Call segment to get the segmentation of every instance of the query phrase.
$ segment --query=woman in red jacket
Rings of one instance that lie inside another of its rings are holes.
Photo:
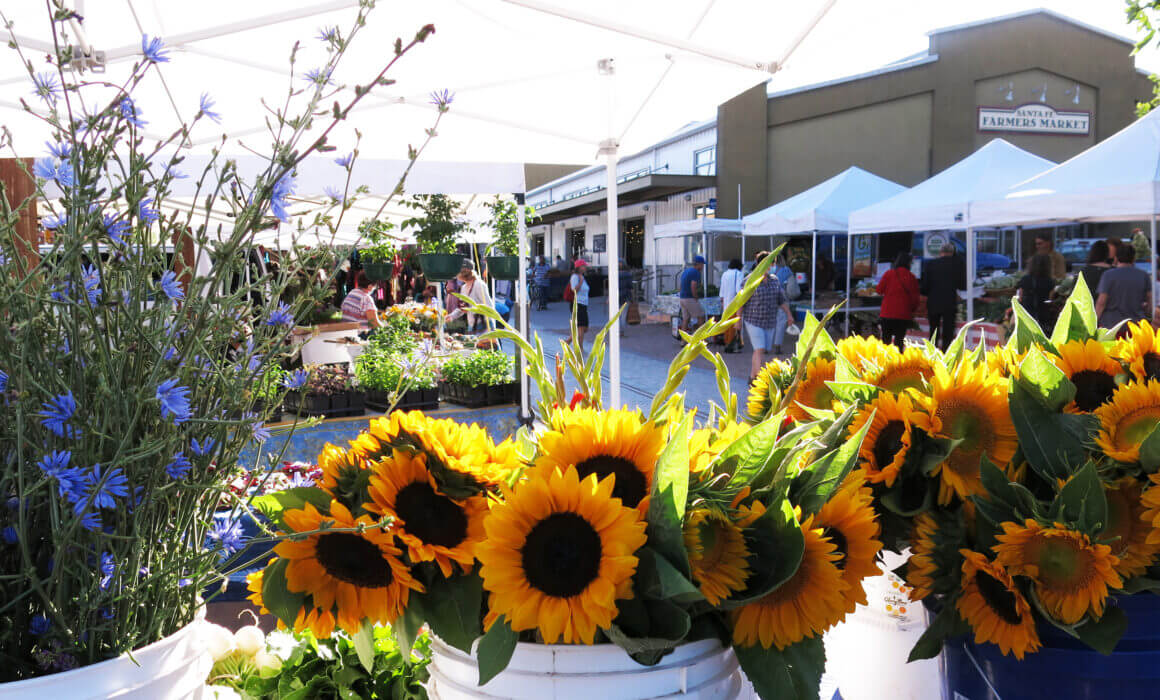
[[[886,344],[894,343],[900,350],[904,348],[904,338],[912,322],[914,312],[919,302],[919,283],[910,270],[911,256],[908,252],[900,252],[895,260],[894,267],[885,273],[877,285],[877,293],[882,296],[881,311],[882,339]]]

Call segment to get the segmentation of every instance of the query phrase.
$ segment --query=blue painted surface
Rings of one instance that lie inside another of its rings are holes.
[[[277,424],[271,428],[272,437],[261,446],[262,453],[279,461],[299,461],[315,463],[324,446],[329,443],[344,447],[369,425],[369,421],[382,415],[378,413],[370,413],[360,417],[325,420],[313,426],[300,426],[289,436],[284,432],[280,432]],[[515,405],[496,406],[476,409],[468,409],[443,403],[440,410],[428,412],[428,415],[439,418],[450,418],[463,423],[477,423],[486,429],[493,440],[498,442],[512,436],[519,427],[518,418],[519,407]],[[239,459],[243,465],[253,466],[258,456],[258,446],[245,448]]]

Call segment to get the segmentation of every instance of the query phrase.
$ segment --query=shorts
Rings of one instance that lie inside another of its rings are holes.
[[[704,321],[706,317],[706,312],[699,299],[695,298],[680,298],[680,305],[682,318],[691,322],[694,320],[700,321]]]
[[[588,305],[577,303],[575,307],[576,309],[576,323],[577,327],[587,328],[589,326]]]
[[[753,324],[746,322],[745,327],[751,343],[754,349],[763,349],[767,352],[771,351],[774,345],[775,335],[774,329],[765,329]]]

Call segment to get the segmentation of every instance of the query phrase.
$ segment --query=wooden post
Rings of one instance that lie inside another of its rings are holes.
[[[182,287],[187,293],[191,290],[191,286],[196,272],[194,238],[191,230],[187,229],[183,232],[175,229],[171,239],[174,247],[174,254],[173,269]]]
[[[0,193],[4,196],[8,208],[15,210],[24,205],[19,211],[20,217],[15,226],[12,236],[12,243],[20,264],[19,271],[25,272],[31,269],[39,263],[39,230],[36,209],[35,184],[31,177],[21,166],[19,161],[23,160],[25,168],[31,171],[33,159],[0,158]]]

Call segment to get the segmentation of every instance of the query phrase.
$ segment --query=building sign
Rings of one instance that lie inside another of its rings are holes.
[[[1058,111],[1048,105],[1040,103],[1030,103],[1013,108],[993,107],[978,107],[978,131],[1061,134],[1066,135],[1086,135],[1090,133],[1090,112],[1072,112]]]
[[[594,234],[593,239],[593,253],[602,253],[606,252],[607,238],[607,234]]]
[[[929,258],[935,258],[941,256],[941,250],[943,246],[950,242],[950,238],[946,233],[938,232],[925,233],[924,248],[924,257]]]

